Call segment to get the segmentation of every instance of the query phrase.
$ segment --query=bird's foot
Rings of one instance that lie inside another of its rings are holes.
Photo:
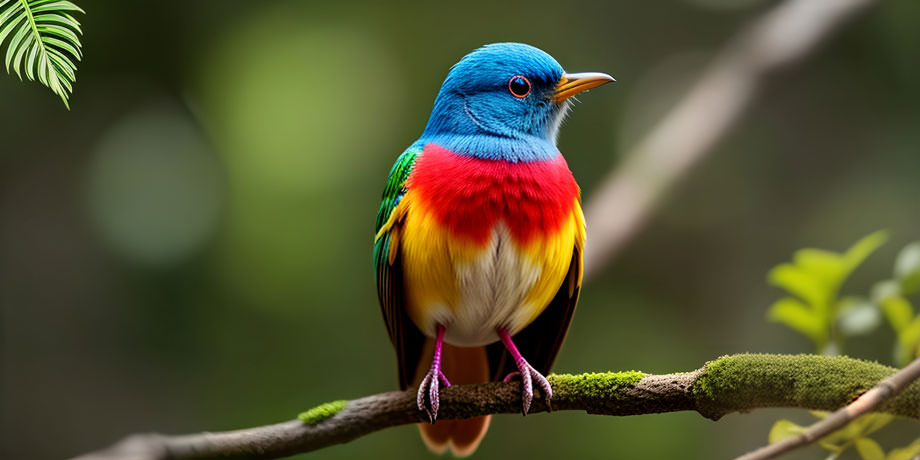
[[[445,387],[452,386],[441,369],[441,354],[445,329],[443,325],[438,324],[436,330],[437,331],[434,351],[431,368],[425,376],[419,386],[417,397],[417,404],[419,409],[427,414],[431,423],[436,422],[439,405],[439,387],[442,382]],[[428,398],[426,403],[426,394]]]
[[[439,365],[433,365],[422,381],[419,387],[417,397],[417,404],[419,409],[427,414],[431,423],[436,421],[439,408],[439,388],[441,383],[446,387],[452,386],[449,381],[441,370]]]
[[[534,384],[540,388],[545,396],[545,401],[548,407],[551,411],[552,388],[545,376],[533,368],[525,359],[521,358],[515,361],[520,371],[511,373],[506,376],[503,381],[507,382],[516,376],[520,376],[522,381],[522,412],[524,416],[529,412],[534,396]]]
[[[521,355],[506,329],[499,329],[498,333],[501,340],[517,365],[519,372],[513,372],[507,375],[503,381],[508,383],[515,375],[520,375],[522,382],[522,411],[525,416],[529,412],[533,399],[533,394],[534,382],[538,385],[545,395],[545,401],[549,410],[551,410],[550,402],[552,397],[552,389],[547,379],[543,375],[527,362],[525,358]]]

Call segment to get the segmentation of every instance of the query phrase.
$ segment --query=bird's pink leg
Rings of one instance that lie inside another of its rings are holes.
[[[428,414],[430,422],[434,423],[437,418],[439,406],[439,383],[443,383],[445,387],[452,386],[441,369],[441,357],[445,327],[442,325],[438,324],[435,346],[431,367],[419,386],[417,397],[417,402],[418,408]],[[425,404],[426,394],[430,403],[430,407]]]
[[[525,416],[530,408],[533,398],[533,383],[535,380],[545,394],[545,400],[548,406],[552,397],[552,389],[547,379],[526,361],[517,349],[506,329],[502,328],[497,331],[502,342],[514,360],[519,370],[520,375],[522,379],[522,392],[523,412]],[[504,380],[506,383],[512,377],[518,373],[511,373]]]

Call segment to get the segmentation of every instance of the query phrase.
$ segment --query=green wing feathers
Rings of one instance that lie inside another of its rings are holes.
[[[417,157],[422,151],[422,147],[409,147],[397,160],[390,172],[383,194],[376,222],[376,240],[374,246],[374,260],[376,269],[377,289],[384,318],[390,339],[397,353],[400,385],[403,390],[410,385],[424,342],[424,337],[407,316],[405,309],[405,298],[401,262],[398,251],[391,263],[390,256],[391,235],[395,239],[392,228],[381,233],[381,229],[385,226],[400,201],[407,190],[405,184]]]
[[[375,230],[375,233],[379,231],[389,218],[399,201],[406,192],[405,183],[418,155],[420,154],[422,149],[413,147],[408,149],[398,157],[389,174],[382,198],[382,202],[378,211]]]

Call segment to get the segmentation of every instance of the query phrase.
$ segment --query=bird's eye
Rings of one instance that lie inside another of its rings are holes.
[[[531,83],[526,77],[519,75],[511,77],[508,83],[508,88],[512,95],[518,98],[524,98],[530,93],[531,89]]]

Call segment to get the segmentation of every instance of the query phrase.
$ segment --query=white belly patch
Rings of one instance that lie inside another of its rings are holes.
[[[431,320],[446,326],[445,341],[456,346],[480,346],[498,341],[497,328],[507,328],[512,335],[525,328],[534,311],[534,305],[526,304],[528,295],[541,274],[542,268],[517,249],[506,226],[501,224],[493,231],[488,246],[479,257],[468,263],[455,263],[454,268],[458,289],[458,304],[452,309],[442,303],[431,305]]]

